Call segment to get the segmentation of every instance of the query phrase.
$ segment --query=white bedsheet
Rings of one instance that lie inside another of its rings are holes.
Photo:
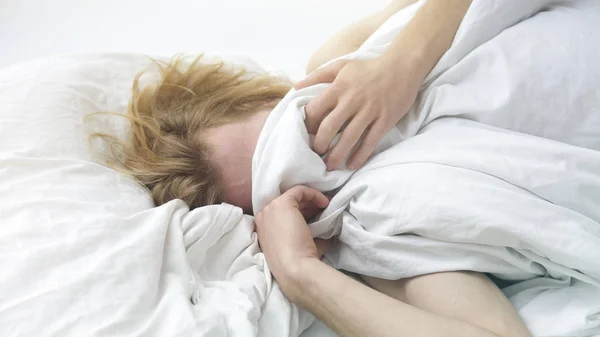
[[[240,209],[229,205],[205,207],[190,212],[182,201],[174,201],[154,208],[148,192],[132,180],[107,167],[101,157],[89,151],[86,138],[91,131],[114,131],[117,135],[126,136],[126,123],[114,117],[96,117],[83,121],[84,115],[99,111],[125,111],[134,74],[149,63],[145,57],[135,54],[102,54],[44,60],[0,70],[0,266],[0,336],[244,336],[297,336],[312,323],[312,317],[289,304],[273,281],[256,242],[252,218],[243,215]]]
[[[82,123],[83,115],[98,111],[125,111],[133,75],[147,62],[140,55],[106,54],[81,57],[63,57],[20,65],[0,71],[0,263],[0,336],[295,336],[312,322],[312,317],[290,305],[273,282],[257,246],[250,219],[231,206],[213,206],[189,212],[183,203],[175,201],[154,209],[147,192],[133,181],[108,168],[88,151],[86,138],[90,127],[125,134],[124,124],[111,118]],[[532,48],[518,30],[504,42],[521,42],[520,48],[489,45],[489,61],[483,62],[471,76],[502,75],[524,80],[515,88],[515,81],[498,81],[490,92],[479,90],[479,96],[459,100],[460,92],[450,95],[445,90],[461,89],[457,84],[470,67],[458,72],[456,66],[474,54],[467,48],[456,54],[448,53],[433,73],[418,108],[427,110],[427,123],[439,113],[472,119],[496,108],[511,112],[515,97],[535,95],[537,99],[516,101],[532,110],[535,102],[544,102],[547,108],[576,111],[578,118],[555,120],[552,125],[581,130],[577,139],[559,139],[561,128],[541,127],[531,132],[517,127],[535,126],[536,116],[515,113],[506,119],[491,119],[495,123],[515,122],[516,126],[495,125],[556,139],[581,148],[597,138],[590,132],[599,120],[582,112],[596,111],[597,68],[588,63],[594,46],[585,42],[596,38],[594,5],[585,12],[574,7],[585,3],[578,1],[537,16],[556,15],[570,24],[557,26],[544,20],[556,38],[559,52]],[[541,297],[536,295],[542,289],[523,282],[506,291],[534,331],[553,331],[562,337],[578,330],[580,335],[589,335],[597,322],[597,309],[589,306],[595,288],[589,289],[593,260],[577,274],[561,279]],[[411,12],[407,11],[396,16],[358,53],[364,57],[375,55]],[[525,61],[546,71],[552,85],[533,87],[511,65]],[[588,73],[577,78],[578,71],[564,72],[564,58],[571,57],[573,50],[579,50],[577,61]],[[475,24],[487,21],[472,8],[469,23],[492,39],[502,28],[485,30]],[[409,137],[419,129],[400,129],[383,147],[392,145],[398,136]],[[485,39],[474,40],[463,27],[457,41],[475,42],[473,48]],[[306,331],[313,336],[324,336],[326,329],[319,323]],[[503,16],[516,22],[529,15],[509,10]],[[306,98],[321,90],[318,86],[295,94]],[[534,1],[528,11],[534,13],[549,2]],[[522,51],[519,58],[511,59],[502,50]],[[559,308],[567,322],[547,313]],[[558,82],[571,89],[560,93],[554,91]],[[580,194],[576,193],[564,200],[579,201]],[[508,2],[522,9],[526,2]],[[410,125],[421,116],[412,112]],[[475,1],[474,8],[485,5],[485,1]],[[564,282],[572,282],[572,287],[564,288]],[[568,291],[570,303],[563,300]]]
[[[600,41],[600,4],[595,1],[474,1],[451,47],[428,77],[415,107],[379,145],[378,154],[358,171],[341,170],[327,173],[322,159],[310,149],[310,137],[303,126],[303,106],[327,86],[320,85],[290,93],[270,116],[260,137],[253,165],[253,200],[256,212],[282,192],[297,184],[304,184],[335,194],[329,206],[311,228],[315,237],[339,236],[326,258],[336,267],[361,274],[390,279],[395,279],[448,270],[472,270],[489,273],[515,284],[504,290],[535,336],[594,336],[600,334],[600,135],[600,63],[600,49],[595,41]],[[393,18],[352,57],[360,58],[378,55],[409,17],[410,9]]]

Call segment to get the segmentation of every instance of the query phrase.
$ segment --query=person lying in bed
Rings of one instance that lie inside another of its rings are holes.
[[[133,130],[132,143],[125,153],[125,169],[150,190],[157,205],[178,198],[186,201],[191,208],[225,202],[241,207],[247,213],[252,213],[252,158],[260,132],[271,110],[291,88],[291,84],[283,79],[263,74],[253,74],[233,70],[222,64],[201,64],[198,59],[182,72],[182,61],[177,59],[161,65],[161,82],[141,87],[136,79],[129,113]],[[318,191],[298,185],[281,195],[256,216],[258,237],[272,273],[289,299],[308,310],[342,336],[529,336],[528,331],[503,293],[484,275],[472,272],[446,272],[393,281],[363,277],[369,287],[326,265],[320,259],[328,243],[322,240],[313,240],[303,215],[327,206],[329,200]],[[470,4],[468,0],[428,0],[380,58],[369,60],[335,62],[326,67],[313,71],[328,61],[357,49],[392,14],[415,1],[393,1],[387,8],[356,23],[334,37],[311,58],[307,70],[310,75],[295,87],[300,88],[321,82],[334,82],[330,88],[306,106],[308,132],[315,134],[314,150],[321,154],[329,151],[326,161],[329,170],[337,169],[352,148],[356,148],[348,163],[349,168],[359,168],[368,158],[383,135],[395,125],[410,108],[426,75],[451,44],[455,33]],[[333,138],[348,121],[339,142],[329,150]]]

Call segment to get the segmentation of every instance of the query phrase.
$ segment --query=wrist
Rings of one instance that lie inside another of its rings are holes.
[[[405,43],[399,43],[390,45],[387,51],[381,55],[382,66],[389,70],[391,69],[395,69],[400,73],[402,77],[410,76],[412,80],[422,81],[433,67],[437,61],[431,58],[432,53],[426,41],[408,41]]]
[[[293,266],[286,272],[284,277],[278,282],[283,291],[290,301],[301,306],[305,306],[307,300],[309,300],[315,287],[316,277],[319,268],[325,266],[321,261],[315,258],[305,258],[293,264]]]

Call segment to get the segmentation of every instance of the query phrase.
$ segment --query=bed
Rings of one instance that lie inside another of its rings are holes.
[[[327,37],[346,24],[387,4],[385,0],[366,2],[322,1],[201,1],[177,0],[172,2],[135,0],[92,2],[61,0],[52,2],[7,0],[0,5],[0,42],[2,46],[0,92],[0,146],[1,234],[0,263],[5,268],[0,279],[0,336],[156,335],[160,336],[191,335],[223,336],[218,330],[205,334],[185,322],[190,313],[173,312],[161,291],[178,277],[169,277],[158,282],[157,275],[173,273],[161,270],[167,227],[147,228],[127,225],[128,217],[153,207],[147,193],[129,179],[107,169],[104,159],[91,155],[86,140],[89,129],[82,119],[85,114],[96,111],[124,111],[133,74],[148,64],[144,55],[167,56],[182,52],[190,54],[206,52],[244,62],[249,56],[264,68],[284,72],[293,79],[302,79],[307,58]],[[136,322],[135,315],[164,317],[163,330]],[[330,332],[321,324],[315,324],[302,336],[325,336]],[[138,293],[133,285],[139,281],[148,283],[150,288]],[[252,328],[241,327],[239,336],[253,335]],[[116,246],[107,250],[102,242],[112,242]],[[105,127],[120,128],[107,121]]]
[[[133,76],[149,62],[145,54],[161,58],[176,52],[196,53],[203,51],[247,67],[261,66],[269,70],[282,70],[293,79],[300,79],[309,54],[338,27],[387,2],[332,2],[230,1],[216,2],[200,1],[146,2],[136,0],[87,3],[65,0],[48,3],[8,1],[0,14],[0,43],[10,47],[0,60],[0,146],[0,263],[4,267],[0,279],[0,336],[276,336],[336,336],[320,322],[288,302],[273,281],[258,247],[251,219],[232,206],[212,206],[190,212],[185,204],[177,200],[155,208],[147,191],[131,179],[108,167],[104,145],[88,141],[88,134],[101,130],[127,138],[126,122],[105,114],[85,119],[88,114],[100,111],[125,112]],[[592,313],[578,313],[578,294],[575,288],[571,304],[555,309],[590,320],[587,336],[600,328],[600,319]],[[536,321],[549,327],[552,322]],[[556,330],[557,336],[568,333]]]

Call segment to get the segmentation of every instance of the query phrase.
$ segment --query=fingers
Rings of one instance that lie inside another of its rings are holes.
[[[284,193],[281,197],[287,198],[294,203],[295,206],[299,208],[301,207],[306,208],[305,204],[313,204],[319,208],[323,209],[330,203],[327,197],[319,191],[315,189],[305,186],[299,185],[293,187]]]
[[[306,120],[305,122],[309,133],[315,134],[327,114],[334,109],[337,104],[338,94],[334,87],[330,87],[321,94],[312,100],[305,106]],[[317,70],[308,75],[304,80],[297,83],[295,88],[299,89],[319,83],[329,83],[334,81],[343,67],[347,64],[348,60],[338,60],[323,68]]]
[[[338,96],[333,86],[330,86],[321,94],[310,101],[305,107],[306,119],[305,123],[309,133],[314,134],[316,133],[321,123],[327,114],[333,110],[337,104]]]
[[[338,60],[324,67],[318,69],[312,72],[303,80],[296,83],[293,87],[297,90],[314,85],[320,83],[330,83],[334,81],[338,74],[341,69],[349,60]]]
[[[326,239],[328,240],[322,239],[317,239],[319,238],[315,239],[314,240],[317,250],[317,254],[320,259],[327,251],[331,243],[331,239]]]
[[[362,166],[373,152],[377,146],[379,142],[385,134],[387,130],[386,122],[382,120],[378,120],[378,121],[374,123],[362,141],[359,148],[354,152],[352,156],[349,160],[347,165],[349,169],[356,169]]]
[[[338,104],[334,110],[325,117],[319,126],[314,140],[313,149],[316,153],[323,154],[327,152],[333,139],[347,121],[350,120],[355,113],[355,110],[346,105]]]
[[[331,151],[328,156],[327,161],[327,169],[332,170],[337,169],[348,155],[370,124],[373,122],[374,116],[367,111],[362,111],[362,113],[357,114],[350,123],[344,130],[339,141]]]

